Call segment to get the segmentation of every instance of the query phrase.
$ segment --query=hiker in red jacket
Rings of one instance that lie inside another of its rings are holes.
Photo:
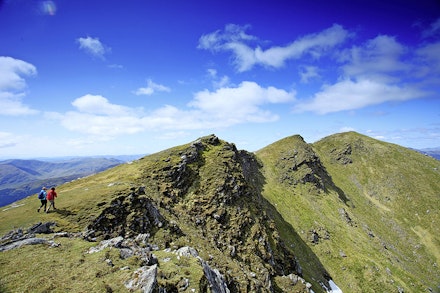
[[[46,213],[48,212],[51,206],[52,206],[54,210],[56,210],[55,205],[55,198],[57,197],[57,193],[55,191],[55,187],[52,187],[50,191],[47,194],[47,199],[50,203],[49,207],[47,208]]]

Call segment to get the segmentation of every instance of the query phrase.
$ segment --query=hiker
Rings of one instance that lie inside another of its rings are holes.
[[[43,206],[44,206],[44,212],[46,212],[47,202],[47,198],[46,200],[47,194],[46,187],[42,187],[42,189],[39,194],[38,196],[38,200],[39,198],[41,202],[41,205],[37,210],[38,213]]]
[[[52,187],[50,191],[47,194],[47,200],[49,200],[50,204],[46,211],[46,214],[49,211],[50,207],[53,207],[54,210],[56,210],[55,205],[55,198],[57,197],[57,193],[55,191],[55,187]]]

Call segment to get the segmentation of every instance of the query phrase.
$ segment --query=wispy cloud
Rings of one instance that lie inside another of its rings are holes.
[[[97,57],[101,59],[105,59],[105,54],[111,51],[111,49],[110,48],[105,46],[98,38],[93,38],[89,36],[85,37],[81,37],[76,40],[79,44],[79,48],[89,54],[95,57]]]
[[[117,64],[112,64],[108,65],[108,68],[115,69],[123,69],[124,67],[123,65]]]
[[[0,148],[6,148],[15,146],[17,143],[17,142],[16,135],[15,137],[12,133],[6,132],[1,132],[0,130]]]
[[[358,109],[391,101],[403,101],[425,97],[438,89],[440,69],[440,42],[426,42],[418,48],[413,48],[403,45],[393,36],[379,35],[363,43],[344,48],[348,39],[355,41],[353,33],[336,24],[319,32],[303,36],[284,46],[274,46],[264,49],[258,45],[260,39],[247,33],[249,26],[242,26],[230,24],[223,29],[200,37],[198,48],[209,50],[213,52],[230,52],[233,57],[234,64],[239,72],[251,70],[255,65],[260,65],[270,68],[282,68],[288,60],[302,60],[298,72],[300,83],[305,84],[312,80],[326,82],[317,92],[308,97],[302,97],[297,100],[293,112],[302,112],[309,111],[321,114]],[[440,19],[432,23],[429,29],[425,30],[424,34],[432,36],[440,33]],[[319,62],[323,55],[330,57],[327,62]],[[333,73],[333,80],[326,74],[330,69]],[[326,76],[326,80],[320,80],[321,73]],[[211,76],[216,77],[216,71],[211,71]]]
[[[150,79],[148,79],[147,82],[147,87],[143,87],[139,88],[135,91],[134,90],[134,94],[139,95],[151,95],[155,93],[156,92],[170,92],[171,90],[170,88],[160,84],[155,83]]]
[[[0,109],[1,107],[0,115],[12,115],[10,116],[35,114],[39,111],[30,108],[30,107],[23,104],[22,100],[26,95],[27,84],[23,76],[34,76],[37,74],[37,70],[35,66],[24,61],[5,56],[0,56]]]
[[[218,31],[202,36],[199,40],[198,48],[214,51],[232,51],[234,58],[234,63],[239,72],[247,71],[257,64],[269,67],[276,68],[282,67],[287,60],[300,58],[307,54],[314,58],[318,58],[328,50],[340,44],[350,37],[350,33],[341,26],[336,24],[329,28],[318,33],[307,35],[294,41],[286,46],[274,46],[267,49],[263,49],[259,46],[252,47],[249,43],[258,40],[257,37],[249,35],[245,32],[248,26],[240,26],[233,24],[225,25],[224,31]]]
[[[440,78],[440,42],[434,43],[425,43],[417,48],[412,48],[399,43],[394,36],[380,35],[363,43],[341,51],[337,58],[340,73],[335,81],[323,85],[320,90],[308,98],[299,100],[294,107],[294,112],[304,112],[308,111],[322,114],[359,109],[388,102],[404,101],[426,97],[439,90]]]
[[[423,38],[427,38],[435,36],[440,35],[440,18],[438,18],[438,19],[431,23],[430,27],[426,29],[422,32],[422,36]]]
[[[294,112],[314,112],[318,114],[325,114],[335,112],[351,110],[363,108],[369,106],[391,101],[404,101],[425,96],[427,93],[415,88],[395,85],[390,85],[366,79],[354,80],[346,79],[329,86],[324,86],[321,91],[315,94],[311,99],[300,101],[294,108]]]
[[[359,46],[355,46],[347,50],[345,56],[346,60],[342,59],[340,60],[348,62],[342,67],[346,76],[353,77],[359,77],[377,80],[390,81],[403,76],[402,73],[409,72],[411,68],[410,64],[409,64],[402,59],[408,51],[406,47],[396,41],[394,37],[384,35],[380,35],[373,39],[367,41],[366,43]]]
[[[315,79],[320,77],[319,71],[318,67],[314,66],[302,66],[299,71],[300,79],[301,83],[308,83],[310,80]]]
[[[230,83],[230,79],[228,76],[224,75],[220,77],[217,73],[217,70],[211,68],[207,70],[208,75],[212,80],[212,84],[215,89],[220,88],[228,86]]]
[[[421,47],[415,52],[416,56],[416,61],[417,63],[413,71],[416,76],[422,78],[426,81],[435,82],[437,85],[440,84],[440,42],[436,42],[434,43],[428,43]]]

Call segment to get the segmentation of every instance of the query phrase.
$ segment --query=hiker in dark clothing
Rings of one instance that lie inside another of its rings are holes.
[[[38,213],[43,206],[44,206],[44,212],[46,212],[47,200],[47,196],[46,187],[42,187],[42,189],[39,194],[38,196],[38,200],[39,198],[41,202],[41,205],[37,210]]]

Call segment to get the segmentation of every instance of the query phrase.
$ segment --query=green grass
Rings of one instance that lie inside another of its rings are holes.
[[[428,287],[436,289],[440,275],[434,264],[439,262],[440,230],[438,209],[439,205],[440,184],[439,161],[398,146],[380,142],[354,133],[347,133],[329,137],[311,145],[331,179],[327,184],[326,192],[319,192],[309,183],[292,186],[280,181],[282,171],[277,167],[287,154],[297,153],[297,158],[302,156],[301,150],[309,148],[299,136],[288,137],[257,152],[264,165],[264,175],[267,181],[265,188],[264,195],[278,210],[282,216],[308,244],[341,289],[345,292],[393,292],[398,287],[405,289],[405,292],[426,291]],[[314,246],[309,240],[307,232],[314,229],[322,229],[328,232],[330,240],[322,240]],[[345,149],[347,145],[351,146],[351,164],[341,164],[335,159],[335,154]],[[337,210],[344,208],[356,225],[348,225]],[[340,199],[341,190],[349,200],[345,202]]]
[[[155,203],[168,221],[177,223],[185,236],[179,237],[170,235],[168,230],[160,229],[151,240],[161,248],[154,253],[159,260],[158,281],[163,287],[173,287],[185,278],[190,279],[190,289],[200,290],[198,285],[203,278],[202,268],[196,259],[180,257],[164,250],[165,246],[175,249],[184,246],[191,246],[214,267],[235,277],[241,286],[246,286],[245,278],[255,272],[261,280],[271,268],[255,254],[266,253],[256,240],[263,235],[271,244],[274,250],[281,241],[299,261],[306,281],[312,283],[314,292],[321,292],[320,284],[326,271],[344,292],[396,292],[399,286],[407,292],[424,292],[429,287],[438,291],[440,252],[439,200],[440,190],[439,161],[395,145],[384,143],[352,132],[331,136],[313,144],[306,144],[300,136],[287,137],[255,153],[263,168],[247,170],[248,182],[244,179],[242,167],[233,146],[221,141],[218,145],[206,144],[195,161],[187,164],[182,178],[173,178],[184,154],[188,155],[190,144],[180,146],[145,157],[130,164],[124,164],[95,175],[58,186],[57,210],[49,213],[36,213],[40,203],[35,195],[17,202],[17,207],[3,207],[0,211],[0,236],[17,227],[27,228],[38,222],[55,221],[54,231],[81,232],[117,197],[129,195],[132,188],[145,187],[147,197]],[[116,249],[109,249],[93,254],[86,254],[87,249],[96,244],[73,238],[58,238],[59,247],[49,248],[44,245],[29,246],[0,253],[0,292],[122,292],[126,291],[124,284],[140,264],[138,258],[120,259]],[[287,280],[278,276],[272,280],[280,293]],[[321,237],[317,244],[311,243],[311,233],[314,229]],[[238,257],[230,258],[229,244],[236,245]],[[222,223],[214,219],[214,215],[224,215],[226,220]],[[347,223],[340,210],[346,212],[353,222]],[[111,267],[104,261],[109,257],[115,266]],[[196,225],[196,218],[203,221],[203,226]],[[131,270],[119,270],[128,265]],[[253,192],[242,194],[237,190]],[[54,277],[49,277],[51,271],[55,271]],[[163,194],[175,195],[174,199]]]
[[[89,255],[86,250],[95,244],[75,239],[57,238],[56,242],[60,243],[59,247],[49,247],[45,245],[26,246],[21,248],[3,252],[0,259],[0,272],[3,292],[108,292],[108,287],[115,292],[125,291],[124,282],[130,278],[131,270],[119,270],[129,264],[129,260],[125,261],[121,260],[115,249],[109,249]],[[108,258],[113,261],[114,267],[110,266],[104,261]]]

